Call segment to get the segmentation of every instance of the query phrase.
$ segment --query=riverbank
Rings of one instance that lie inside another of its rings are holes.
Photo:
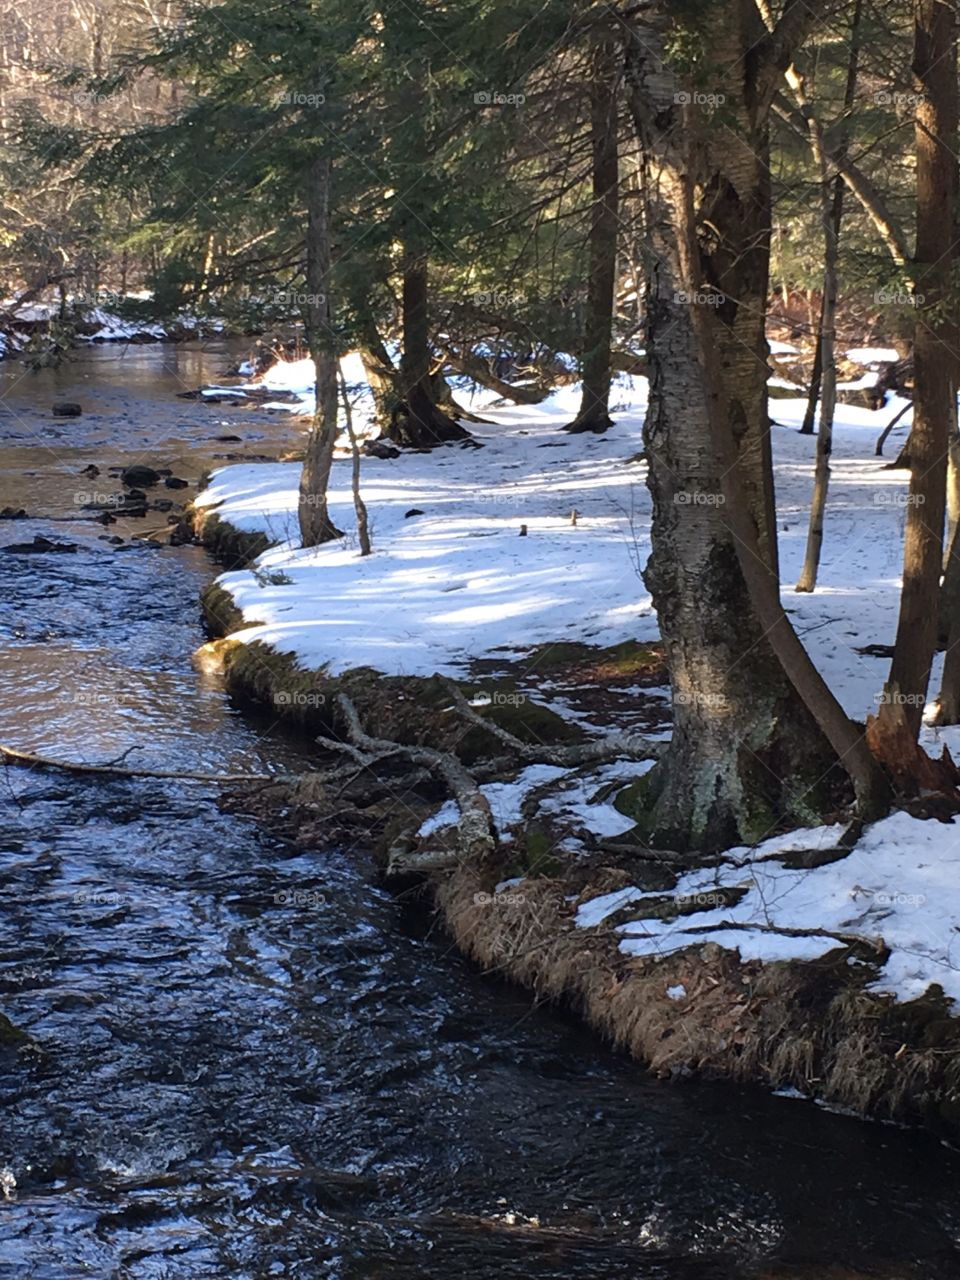
[[[563,396],[535,409],[485,410],[496,423],[474,429],[483,449],[470,457],[475,483],[463,484],[463,460],[454,450],[364,462],[364,488],[374,519],[374,556],[364,562],[349,541],[304,554],[295,543],[298,466],[235,466],[215,473],[196,506],[197,533],[216,552],[235,558],[259,552],[255,565],[225,574],[204,599],[209,627],[219,637],[205,657],[223,664],[232,691],[322,734],[343,734],[336,696],[347,691],[369,732],[404,743],[455,751],[469,765],[499,754],[498,771],[480,782],[497,833],[497,852],[480,866],[454,864],[455,810],[435,783],[394,795],[382,788],[345,823],[385,857],[401,835],[409,861],[436,859],[432,890],[447,928],[463,952],[544,998],[568,1004],[605,1036],[662,1075],[717,1077],[791,1091],[860,1113],[960,1133],[960,973],[953,959],[960,861],[954,826],[897,813],[851,841],[841,824],[763,838],[705,868],[644,845],[634,830],[636,795],[650,762],[612,757],[598,764],[551,764],[550,748],[601,740],[626,727],[657,743],[668,733],[669,701],[653,615],[636,568],[645,558],[646,492],[638,454],[641,384],[635,402],[605,437],[571,437],[559,431],[570,410]],[[895,618],[905,474],[887,471],[871,456],[876,437],[898,406],[876,412],[844,406],[839,413],[834,485],[820,590],[813,597],[785,593],[799,629],[851,713],[860,718],[876,704]],[[776,434],[782,545],[787,574],[802,551],[812,443],[787,427]],[[317,794],[285,799],[311,841],[322,840],[334,806]],[[336,463],[332,494],[334,519],[349,528],[349,493]],[[775,412],[790,426],[803,405],[779,400]],[[485,718],[528,748],[479,727]],[[342,836],[345,820],[339,811],[330,832]]]

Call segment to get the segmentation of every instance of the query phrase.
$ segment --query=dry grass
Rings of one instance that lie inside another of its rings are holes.
[[[944,1005],[934,997],[903,1006],[865,992],[843,949],[815,963],[741,963],[737,955],[708,944],[658,959],[622,956],[612,928],[576,929],[572,921],[577,904],[564,900],[571,887],[560,880],[527,880],[501,904],[491,894],[491,875],[463,865],[437,882],[435,899],[458,946],[479,964],[527,987],[540,998],[568,1004],[611,1043],[625,1050],[660,1076],[696,1074],[773,1087],[790,1086],[861,1114],[929,1124],[953,1133],[960,1132],[960,1019],[944,1019]],[[668,997],[666,989],[683,984],[687,995],[678,1001]],[[582,899],[596,896],[596,885]]]

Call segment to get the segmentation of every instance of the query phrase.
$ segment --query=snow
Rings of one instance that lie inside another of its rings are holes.
[[[334,673],[362,665],[398,675],[460,674],[472,658],[507,648],[517,653],[564,637],[611,645],[631,636],[655,638],[656,628],[649,601],[630,559],[629,511],[636,510],[645,526],[649,503],[641,466],[624,463],[641,448],[640,421],[631,416],[602,437],[561,433],[579,398],[565,387],[541,406],[489,410],[497,422],[472,427],[485,449],[468,454],[453,447],[391,460],[363,459],[362,489],[371,515],[374,556],[360,558],[353,537],[306,552],[296,546],[300,464],[253,464],[219,469],[196,502],[245,532],[263,531],[280,544],[259,557],[256,574],[244,569],[220,578],[250,624],[234,637],[244,642],[261,641]],[[333,519],[345,530],[354,525],[348,460],[335,462],[329,497]],[[621,388],[621,395],[643,396],[644,385]],[[568,519],[574,506],[579,514],[576,527]],[[271,582],[278,571],[291,581]],[[425,514],[406,518],[413,507]]]
[[[740,953],[742,960],[811,960],[847,943],[837,934],[885,944],[891,951],[870,989],[908,1000],[923,995],[932,983],[938,983],[950,999],[960,1000],[960,831],[956,824],[921,820],[899,811],[869,828],[852,851],[815,869],[789,867],[785,860],[800,847],[834,849],[843,829],[835,825],[773,838],[754,848],[729,849],[722,866],[693,871],[681,877],[672,892],[695,910],[669,921],[641,918],[618,925],[621,952],[630,955],[665,955],[682,948],[712,942]],[[656,892],[640,893],[627,889],[586,903],[578,910],[577,925],[596,926],[624,905],[664,896]],[[736,905],[723,906],[717,892],[734,888],[747,890]],[[798,936],[774,932],[778,929],[805,931]]]
[[[901,357],[895,349],[878,347],[851,348],[844,353],[847,359],[855,363],[866,365],[877,363],[891,363],[899,361]]]
[[[640,449],[646,382],[621,379],[613,398],[622,405],[613,429],[601,436],[563,433],[580,400],[577,385],[561,387],[540,406],[487,406],[490,423],[470,427],[484,448],[474,453],[450,447],[385,461],[365,457],[361,482],[372,518],[374,555],[361,559],[353,536],[306,552],[297,546],[298,465],[241,465],[219,470],[197,501],[244,531],[262,531],[278,543],[248,569],[220,578],[243,612],[244,626],[233,639],[263,642],[333,673],[364,665],[391,674],[465,676],[473,660],[525,653],[538,644],[571,639],[602,645],[657,637],[656,620],[636,566],[648,557],[649,498],[642,464],[628,462]],[[784,860],[791,851],[835,847],[842,833],[836,826],[802,831],[731,853],[718,867],[684,875],[674,889],[679,896],[705,895],[694,911],[670,922],[640,919],[647,893],[631,886],[579,906],[577,924],[594,928],[616,910],[635,908],[636,919],[620,925],[619,945],[626,954],[655,955],[712,942],[755,960],[814,959],[845,943],[823,932],[881,941],[890,951],[873,988],[910,1000],[938,982],[952,999],[960,999],[960,827],[895,814],[866,831],[853,853],[815,869],[791,869]],[[811,595],[793,591],[804,555],[816,438],[797,433],[806,408],[805,395],[771,402],[784,604],[820,671],[852,717],[874,712],[889,662],[857,651],[894,640],[898,610],[907,472],[883,470],[909,430],[910,412],[897,424],[884,459],[873,456],[876,439],[905,402],[892,395],[882,410],[837,406],[830,494],[818,589]],[[635,778],[643,768],[625,762],[585,774],[556,770],[556,788],[540,805],[557,825],[615,838],[630,826],[608,799],[591,804],[607,781]],[[499,829],[508,833],[543,766],[531,766],[514,782],[485,786]],[[348,460],[333,464],[331,511],[340,528],[353,529]],[[960,757],[960,729],[926,729],[923,744],[937,755],[944,743]],[[309,370],[283,369],[274,375],[288,389],[301,389]],[[726,908],[710,895],[739,885],[746,891],[738,904]],[[422,835],[457,820],[452,804],[426,823]],[[879,349],[858,349],[857,354],[875,361]],[[938,687],[940,658],[930,688]]]
[[[595,801],[596,793],[610,782],[618,781],[625,785],[653,767],[653,761],[646,761],[641,763],[622,761],[603,766],[585,775],[573,778],[570,785],[544,799],[539,811],[562,818],[569,827],[583,827],[593,835],[604,838],[614,838],[632,829],[635,823],[617,810],[612,802],[615,791],[607,801]]]
[[[569,770],[556,766],[536,764],[526,767],[514,780],[507,782],[496,782],[482,785],[479,789],[489,802],[494,823],[501,840],[509,841],[509,829],[522,820],[522,804],[527,795],[535,788],[563,776]],[[421,837],[428,836],[443,828],[456,825],[460,812],[454,801],[448,801],[434,814],[423,823],[416,834]]]
[[[592,899],[579,907],[576,916],[576,925],[583,928],[594,927],[601,923],[609,916],[624,907],[647,896],[644,891],[634,887],[628,887]]]
[[[99,326],[94,332],[81,337],[82,341],[99,342],[129,340],[136,337],[148,337],[158,340],[166,339],[167,333],[163,326],[149,323],[126,321],[119,316],[99,307],[94,307],[85,313],[84,319],[87,324]]]

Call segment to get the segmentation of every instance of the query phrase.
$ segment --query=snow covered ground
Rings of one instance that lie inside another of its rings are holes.
[[[298,465],[243,465],[218,470],[198,502],[241,530],[266,532],[276,543],[253,568],[221,577],[249,624],[234,639],[263,642],[333,673],[364,664],[389,674],[463,674],[470,659],[569,639],[601,645],[657,638],[656,619],[638,571],[648,554],[649,501],[642,463],[629,461],[640,449],[647,384],[637,377],[619,384],[617,426],[603,436],[566,434],[561,429],[578,407],[578,388],[564,388],[539,407],[485,407],[492,424],[472,428],[483,450],[446,448],[387,461],[364,459],[361,481],[372,519],[374,555],[361,559],[354,537],[307,552],[297,546]],[[952,999],[960,998],[960,827],[896,814],[870,828],[852,854],[813,870],[791,870],[779,856],[801,848],[835,847],[839,830],[812,829],[732,852],[724,866],[684,876],[674,892],[697,910],[671,922],[643,918],[643,891],[631,890],[583,906],[578,923],[594,928],[618,907],[635,904],[637,920],[619,924],[625,954],[657,954],[709,940],[756,959],[814,958],[839,945],[838,934],[883,941],[891,951],[876,987],[910,1000],[937,981]],[[877,436],[904,404],[892,398],[880,411],[838,405],[831,486],[819,584],[813,595],[794,592],[806,541],[815,438],[797,434],[806,404],[801,398],[771,401],[784,601],[801,637],[848,712],[859,719],[875,709],[890,660],[858,651],[870,645],[892,645],[896,627],[908,474],[884,469],[909,429],[909,411],[897,426],[882,460],[873,456]],[[556,797],[554,813],[599,836],[622,832],[624,821],[608,801],[590,804],[606,775],[598,771]],[[512,783],[487,788],[498,825],[506,836],[527,790],[544,779],[536,766]],[[330,495],[334,519],[345,530],[353,527],[348,460],[336,461]],[[945,741],[960,758],[960,729],[927,729],[923,743],[933,752]],[[718,906],[717,890],[737,886],[747,890],[735,907]],[[453,819],[452,808],[431,819],[427,832]]]
[[[260,640],[333,672],[364,665],[397,675],[457,674],[471,658],[497,650],[519,652],[537,644],[567,638],[608,645],[630,637],[655,638],[657,625],[636,568],[636,538],[644,539],[649,501],[640,464],[625,462],[641,448],[639,417],[634,412],[604,437],[566,435],[557,428],[574,416],[579,395],[572,387],[557,394],[547,406],[489,411],[494,424],[471,427],[483,450],[449,448],[387,460],[364,458],[361,487],[370,512],[374,555],[361,559],[353,536],[308,553],[297,548],[298,464],[235,466],[218,471],[197,501],[243,531],[265,531],[280,544],[260,557],[256,572],[242,571],[221,578],[252,625],[238,635],[240,640]],[[330,493],[332,516],[343,530],[354,525],[348,460],[336,461]],[[641,411],[647,386],[640,380],[621,392]]]

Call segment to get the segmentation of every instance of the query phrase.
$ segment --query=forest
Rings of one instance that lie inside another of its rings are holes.
[[[960,387],[960,74],[955,0],[0,0],[0,567],[9,585],[0,614],[0,748],[10,813],[0,823],[9,910],[0,914],[0,957],[13,976],[0,997],[0,1075],[25,1114],[0,1141],[0,1189],[14,1217],[0,1275],[79,1275],[68,1226],[52,1208],[40,1233],[28,1202],[64,1177],[96,1207],[90,1273],[105,1276],[509,1275],[947,1279],[960,1261],[946,1200],[960,1134]],[[658,1196],[650,1142],[623,1186],[576,1162],[593,1139],[565,1131],[556,1188],[535,1153],[549,1131],[525,1126],[532,1186],[503,1160],[509,1097],[583,1116],[594,1079],[625,1133],[649,1105],[655,1139],[692,1151],[687,1117],[745,1089],[753,1111],[714,1136],[751,1171],[695,1183],[699,1208]],[[517,1076],[489,1080],[491,1119],[476,1119],[466,1101],[470,1047],[495,1041]],[[156,1176],[173,1189],[136,1245],[104,1207],[115,1193],[130,1216]],[[827,1181],[849,1218],[833,1227],[802,1192],[824,1150],[840,1151]],[[110,1127],[123,1114],[183,1155],[140,1165]],[[837,1113],[901,1126],[904,1145],[878,1156],[874,1138],[841,1139]],[[420,1181],[440,1150],[449,1107],[465,1174]],[[907,1201],[928,1207],[929,1233],[898,1238],[889,1224]],[[760,1171],[814,1130],[789,1186]],[[107,1188],[88,1172],[92,1125],[106,1123]],[[218,1193],[182,1213],[183,1258],[163,1233],[200,1184]],[[57,1116],[38,1106],[38,1079],[61,1062]],[[382,1088],[399,1121],[389,1141],[366,1110]],[[105,1057],[84,1036],[79,1007],[97,1010]],[[103,958],[103,983],[78,975],[74,956]],[[419,1102],[409,1092],[417,1054],[429,1079]],[[180,1090],[185,1111],[153,1090],[160,1077]],[[344,1102],[354,1058],[364,1081]],[[768,1231],[753,1195],[772,1196]],[[571,1077],[550,1101],[561,1058]]]

